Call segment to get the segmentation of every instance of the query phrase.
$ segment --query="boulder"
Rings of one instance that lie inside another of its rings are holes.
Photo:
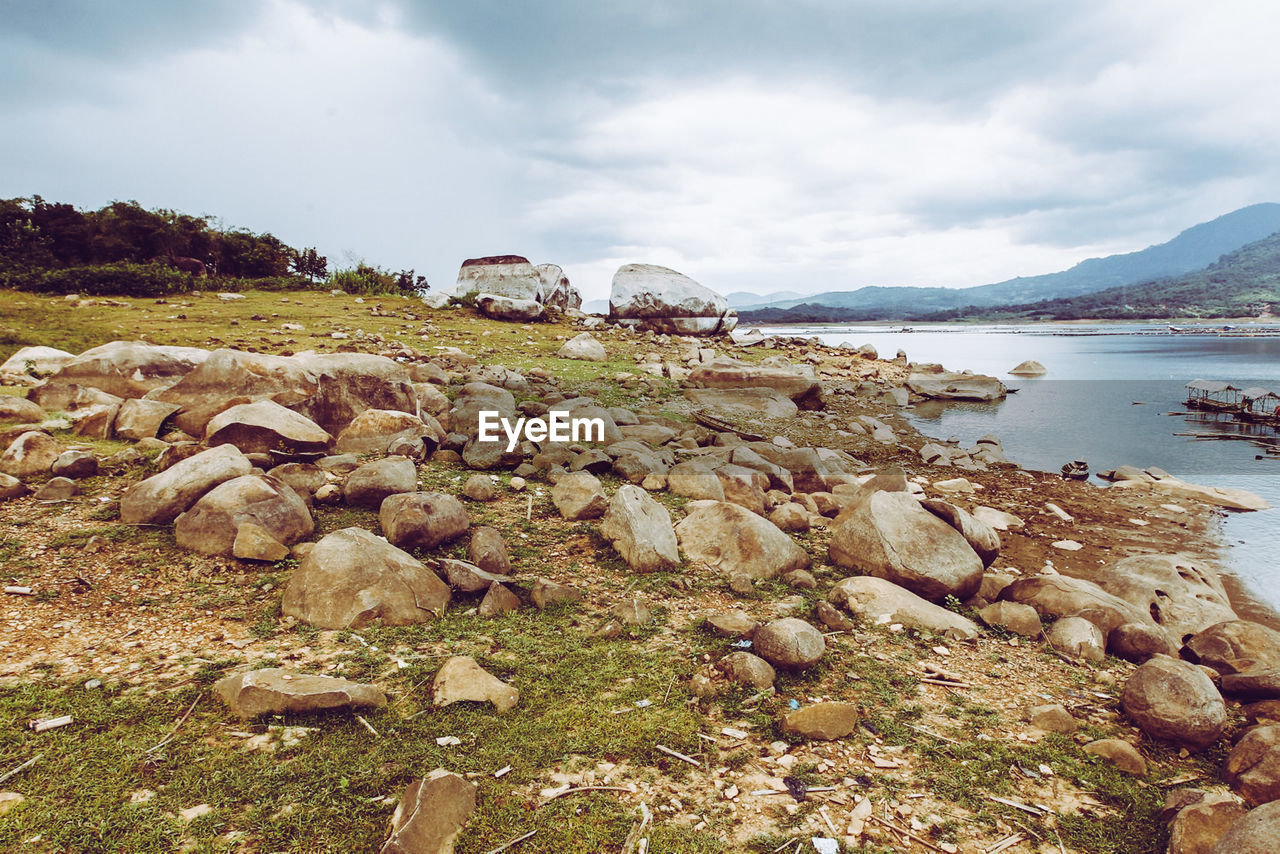
[[[1186,641],[1182,655],[1190,660],[1210,667],[1222,674],[1234,673],[1260,666],[1265,667],[1280,666],[1280,633],[1258,623],[1236,619],[1222,621],[1204,629]]]
[[[724,489],[720,479],[706,462],[699,460],[687,460],[672,467],[667,474],[667,488],[672,495],[687,497],[696,500],[707,500],[724,501]]]
[[[996,377],[951,372],[939,373],[913,373],[908,376],[907,389],[925,398],[988,401],[1002,399],[1008,391]]]
[[[742,611],[735,611],[730,613],[712,614],[706,618],[706,624],[714,632],[720,636],[734,638],[751,638],[759,626],[758,620]]]
[[[455,656],[447,660],[440,668],[433,681],[432,688],[433,703],[437,706],[447,706],[460,701],[490,702],[500,714],[514,709],[519,699],[519,691],[485,671],[474,659],[468,656]]]
[[[537,303],[542,301],[547,292],[542,273],[525,258],[517,255],[504,255],[467,259],[462,263],[454,291],[455,296],[464,296],[470,294],[487,294]]]
[[[621,266],[614,275],[609,302],[609,315],[611,320],[636,322],[640,327],[661,333],[683,335],[708,335],[731,331],[737,322],[736,313],[729,311],[726,299],[676,271],[655,265],[634,263]]]
[[[1110,762],[1123,772],[1140,778],[1147,774],[1147,764],[1141,754],[1129,743],[1120,739],[1101,739],[1087,743],[1082,749],[1087,753],[1098,756]]]
[[[53,475],[73,479],[80,479],[94,476],[98,473],[99,467],[98,459],[92,454],[86,451],[75,449],[62,452],[53,463],[50,470]]]
[[[789,397],[771,388],[689,388],[684,391],[684,396],[696,407],[708,409],[718,414],[754,417],[761,415],[776,419],[787,419],[796,417],[799,407]]]
[[[984,568],[989,567],[999,554],[1001,545],[999,536],[991,526],[979,520],[968,512],[954,504],[936,499],[927,499],[920,502],[921,506],[948,524],[963,536],[982,562]]]
[[[511,561],[503,538],[500,532],[490,526],[479,526],[473,530],[469,543],[468,556],[471,562],[487,572],[502,575],[508,574],[511,570]]]
[[[522,603],[518,597],[502,584],[496,582],[490,586],[477,609],[477,613],[482,617],[491,617],[513,612],[519,609]]]
[[[1243,817],[1231,823],[1212,850],[1212,854],[1272,854],[1280,849],[1280,801],[1273,801],[1250,811]]]
[[[55,348],[44,346],[27,346],[19,349],[0,365],[0,382],[18,385],[30,385],[51,374],[55,373],[76,358],[74,354]]]
[[[238,559],[274,562],[287,558],[291,553],[289,548],[278,540],[272,532],[254,522],[242,522],[237,527],[232,549],[232,556]]]
[[[67,412],[66,416],[72,423],[71,431],[80,436],[98,439],[107,439],[111,437],[114,423],[122,402],[118,397],[109,401],[78,406]]]
[[[448,414],[449,431],[473,438],[479,433],[480,412],[485,411],[496,413],[495,418],[514,419],[516,411],[514,397],[510,391],[482,382],[470,382],[461,387],[454,401],[453,407]]]
[[[590,332],[583,332],[563,344],[557,352],[557,357],[576,360],[601,362],[607,359],[606,349]]]
[[[343,487],[344,500],[350,505],[369,508],[380,508],[388,496],[414,492],[417,487],[417,471],[413,461],[405,457],[395,456],[372,461],[362,464],[349,475]]]
[[[1025,360],[1009,371],[1010,375],[1025,377],[1036,377],[1045,375],[1047,372],[1043,365],[1034,360]]]
[[[34,493],[34,498],[38,501],[57,501],[66,500],[78,494],[78,488],[74,480],[64,477],[53,477],[40,486]]]
[[[0,421],[11,421],[27,423],[37,423],[44,419],[45,412],[39,405],[27,399],[0,393]]]
[[[188,510],[177,517],[174,530],[175,539],[178,545],[204,554],[232,556],[240,524],[255,523],[279,543],[289,545],[311,534],[314,530],[314,523],[306,505],[292,488],[270,476],[245,475],[223,482],[206,493]]]
[[[307,554],[291,575],[283,595],[282,612],[317,627],[326,629],[357,628],[380,621],[383,625],[404,625],[427,621],[443,615],[450,599],[450,591],[447,585],[415,558],[366,530],[358,528],[345,528],[326,535]]]
[[[49,435],[40,431],[26,431],[16,437],[0,457],[0,471],[18,478],[47,475],[62,452],[62,446]]]
[[[385,454],[396,441],[405,440],[416,443],[426,441],[427,451],[434,451],[446,434],[432,415],[423,417],[395,410],[367,409],[356,416],[354,420],[338,434],[336,446],[339,453],[364,454],[368,453]]]
[[[545,312],[543,305],[533,300],[516,299],[483,293],[476,298],[477,309],[487,317],[500,321],[526,323],[541,319]]]
[[[1052,703],[1035,707],[1030,712],[1030,721],[1035,728],[1047,733],[1071,734],[1079,729],[1080,724],[1062,704]]]
[[[884,579],[868,576],[854,576],[842,580],[834,586],[827,596],[829,602],[852,613],[861,614],[876,623],[898,623],[956,638],[969,639],[978,637],[981,632],[976,623],[951,611],[926,601],[908,590]]]
[[[855,732],[859,724],[859,708],[856,703],[846,702],[821,702],[782,714],[779,720],[779,728],[781,732],[811,740],[836,740]]]
[[[393,545],[406,549],[414,548],[428,550],[461,537],[470,526],[470,516],[462,504],[456,497],[440,492],[406,492],[387,496],[380,504],[379,521],[384,534]]]
[[[120,519],[126,524],[167,524],[191,507],[200,497],[221,483],[251,474],[253,466],[241,451],[233,445],[223,445],[193,455],[178,462],[161,472],[127,489],[120,499]]]
[[[18,479],[10,475],[0,472],[0,501],[5,501],[26,496],[31,490]]]
[[[1160,479],[1147,481],[1131,480],[1122,481],[1112,485],[1112,489],[1144,493],[1154,493],[1158,496],[1165,496],[1179,499],[1192,500],[1231,510],[1244,511],[1255,511],[1269,509],[1271,505],[1261,495],[1245,490],[1236,488],[1205,486],[1186,482],[1171,476],[1167,476]]]
[[[791,617],[773,621],[757,630],[753,639],[754,649],[758,655],[776,667],[787,670],[803,670],[815,665],[825,652],[825,640],[818,630],[803,620]]]
[[[880,491],[839,516],[832,528],[829,552],[832,563],[894,582],[929,600],[938,601],[949,595],[964,599],[974,594],[982,583],[983,563],[963,536],[952,527],[925,509],[910,494]]]
[[[556,309],[563,312],[580,310],[582,303],[582,298],[580,294],[564,274],[562,268],[554,264],[539,264],[536,268],[542,283],[543,297],[542,301],[547,307]]]
[[[1081,616],[1093,623],[1106,635],[1117,626],[1127,623],[1138,623],[1154,626],[1150,616],[1131,604],[1108,593],[1092,582],[1062,575],[1043,575],[1014,580],[999,593],[1000,599],[1031,605],[1042,618],[1070,616]]]
[[[707,389],[771,389],[791,399],[800,409],[813,410],[821,409],[823,405],[822,387],[813,376],[790,368],[766,366],[727,359],[718,359],[708,364],[702,364],[694,368],[688,379],[689,385]]]
[[[1105,659],[1106,640],[1100,629],[1088,620],[1081,617],[1070,616],[1061,618],[1054,622],[1047,634],[1047,639],[1052,648],[1072,659],[1098,663]]]
[[[67,362],[46,381],[47,386],[64,386],[72,384],[97,389],[122,398],[139,398],[154,390],[173,385],[205,361],[210,351],[196,348],[152,345],[141,342],[116,341],[89,349]]]
[[[737,651],[725,656],[717,664],[717,668],[729,682],[759,691],[771,688],[776,678],[776,671],[767,661],[749,652]]]
[[[1034,608],[1028,605],[1012,602],[998,601],[979,609],[977,614],[987,626],[999,627],[1026,637],[1039,637],[1042,630],[1042,623]]]
[[[680,565],[677,541],[668,510],[637,486],[629,484],[620,487],[611,500],[600,527],[601,532],[632,570],[642,572],[658,571],[672,569]]]
[[[455,842],[476,804],[476,787],[459,775],[439,769],[425,777],[411,782],[402,794],[392,817],[390,835],[378,854],[453,854]]]
[[[742,573],[757,579],[770,579],[791,571],[808,567],[811,561],[808,553],[768,520],[736,504],[718,501],[695,502],[688,506],[689,513],[674,529],[680,547],[687,559],[704,563],[726,575]]]
[[[1126,682],[1121,701],[1122,708],[1140,729],[1149,736],[1174,742],[1195,752],[1212,744],[1219,738],[1226,723],[1226,708],[1221,696],[1207,675],[1195,665],[1164,656],[1156,656],[1137,668]]]
[[[465,482],[462,489],[462,494],[473,501],[484,502],[491,501],[497,498],[498,493],[491,476],[479,474],[473,474]]]
[[[1170,824],[1168,854],[1211,854],[1228,829],[1246,815],[1247,809],[1228,794],[1213,792],[1206,794],[1202,800],[1188,805],[1177,812]]]
[[[750,468],[730,463],[721,465],[715,469],[716,476],[720,481],[725,494],[724,501],[738,505],[755,514],[763,516],[765,512],[765,491],[769,486],[769,479],[765,474]]]
[[[1139,664],[1158,654],[1173,656],[1178,655],[1176,646],[1171,640],[1168,633],[1162,628],[1154,625],[1138,623],[1126,623],[1113,628],[1107,636],[1107,652],[1126,661]]]
[[[553,605],[562,604],[570,604],[581,600],[584,594],[580,589],[543,578],[537,578],[530,590],[529,597],[535,607],[541,610]]]
[[[492,585],[500,583],[509,583],[513,580],[508,575],[491,573],[472,563],[465,561],[448,558],[438,560],[438,568],[443,572],[450,587],[462,593],[476,593],[488,590]]]
[[[1262,725],[1250,728],[1231,750],[1223,768],[1223,775],[1226,780],[1251,808],[1280,799],[1280,725]]]
[[[210,447],[226,444],[234,445],[246,454],[279,451],[290,453],[325,453],[332,441],[332,436],[309,419],[270,400],[261,400],[230,407],[213,417],[205,427],[205,440]]]
[[[1237,699],[1247,701],[1280,699],[1280,667],[1269,667],[1261,666],[1223,676],[1221,680],[1222,693]]]
[[[338,678],[297,673],[280,668],[267,668],[238,673],[222,678],[214,684],[213,690],[238,717],[249,719],[268,714],[301,714],[338,708],[381,707],[386,706],[386,698],[382,691],[373,686]]]
[[[156,437],[167,418],[177,412],[181,407],[176,404],[138,398],[124,400],[117,412],[113,427],[114,433],[117,438],[137,441]]]
[[[268,473],[290,486],[301,495],[314,494],[328,483],[324,471],[314,464],[308,463],[285,463],[271,469]]]
[[[578,521],[596,518],[604,515],[609,506],[608,500],[598,479],[588,471],[566,473],[554,485],[551,491],[552,501],[563,518],[569,521]]]

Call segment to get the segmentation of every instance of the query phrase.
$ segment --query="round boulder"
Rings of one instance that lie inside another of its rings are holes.
[[[461,537],[470,526],[470,516],[456,497],[440,492],[411,492],[391,495],[383,500],[379,513],[379,522],[388,540],[397,547],[429,549]]]
[[[1146,735],[1180,744],[1191,750],[1200,750],[1212,744],[1220,737],[1226,722],[1226,709],[1224,701],[1209,677],[1196,665],[1165,656],[1156,656],[1137,668],[1126,683],[1121,700],[1122,709]]]
[[[825,639],[817,629],[805,621],[798,618],[786,618],[774,621],[759,629],[754,636],[753,643],[758,655],[777,667],[789,670],[803,670],[816,664],[825,652]]]

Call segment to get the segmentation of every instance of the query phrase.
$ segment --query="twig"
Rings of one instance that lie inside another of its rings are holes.
[[[500,854],[521,842],[534,836],[538,832],[536,829],[517,837],[485,853],[487,854]]]
[[[196,698],[183,716],[178,721],[166,737],[156,744],[144,751],[144,756],[161,748],[171,742],[177,731],[190,716],[201,698],[198,694]]]
[[[380,738],[380,734],[378,732],[364,717],[356,713],[355,717],[368,731],[374,735],[374,737]]]
[[[951,688],[959,688],[968,689],[973,687],[970,683],[947,680],[928,677],[920,677],[919,682],[935,685]]]
[[[923,728],[909,724],[905,725],[911,729],[931,737],[959,746],[964,746],[961,742]]]
[[[591,791],[618,791],[631,793],[631,789],[622,787],[602,786],[583,786],[564,790],[548,797],[543,801],[543,805],[564,796],[575,793]]]
[[[696,767],[701,767],[701,763],[697,760],[680,752],[675,751],[660,744],[654,744],[655,748],[661,752],[688,763]]]
[[[1031,806],[1015,801],[995,796],[989,796],[990,800],[1010,806],[1028,813],[1034,816],[1039,817],[1049,812],[1040,808]]]
[[[44,754],[42,752],[27,760],[11,770],[0,776],[0,785],[27,768],[33,765],[42,758]]]
[[[820,806],[818,811],[830,833],[833,838],[838,837],[839,835],[829,817],[826,806]]]
[[[7,594],[14,595],[28,596],[33,595],[33,591],[31,587],[27,586],[20,586],[13,585],[4,587],[3,592]]]
[[[632,828],[625,841],[622,850],[624,854],[633,854],[639,844],[640,844],[645,831],[652,819],[652,812],[645,803],[641,803],[639,808],[641,813],[641,817],[638,823]]]
[[[941,854],[946,854],[945,850],[936,846],[927,840],[922,838],[899,826],[890,821],[878,817],[873,814],[868,816],[871,820],[887,827],[892,830],[905,836],[911,840]]]
[[[532,506],[533,496],[531,492],[528,496],[528,499],[526,513],[526,521],[531,521]]]
[[[664,694],[663,702],[664,706],[669,696],[672,688],[676,679],[676,674],[673,674],[670,681],[665,693]]]
[[[69,725],[74,722],[73,716],[67,715],[58,717],[46,719],[38,719],[30,721],[29,725],[32,730],[39,733]]]
[[[1011,835],[1000,841],[993,846],[985,850],[985,854],[998,854],[1002,851],[1021,841],[1025,838],[1021,833],[1017,833]]]

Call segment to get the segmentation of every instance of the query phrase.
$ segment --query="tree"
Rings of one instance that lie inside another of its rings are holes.
[[[299,252],[294,253],[291,262],[294,272],[313,281],[324,279],[327,275],[327,258],[318,254],[316,248],[307,248]]]

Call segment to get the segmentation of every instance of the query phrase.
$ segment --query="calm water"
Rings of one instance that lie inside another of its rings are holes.
[[[765,332],[820,337],[827,345],[872,343],[885,358],[902,349],[913,362],[939,362],[951,370],[970,370],[999,377],[1018,392],[997,403],[921,404],[905,411],[922,433],[943,439],[955,436],[968,446],[986,432],[999,435],[1009,458],[1025,467],[1056,472],[1065,461],[1086,459],[1094,472],[1123,465],[1158,466],[1191,482],[1244,488],[1262,495],[1276,508],[1280,507],[1280,458],[1255,459],[1265,451],[1250,441],[1210,441],[1177,434],[1256,432],[1263,441],[1276,439],[1276,431],[1205,415],[1169,415],[1183,412],[1184,384],[1194,378],[1227,380],[1241,386],[1260,385],[1280,390],[1280,325],[1249,327],[1255,335],[1177,334],[1162,326],[1002,326],[976,327],[914,326],[911,333],[875,326],[772,328]],[[1224,526],[1231,568],[1258,597],[1280,611],[1280,508],[1262,512],[1229,514]],[[1026,358],[1041,362],[1049,372],[1041,379],[1019,379],[1006,373]]]

